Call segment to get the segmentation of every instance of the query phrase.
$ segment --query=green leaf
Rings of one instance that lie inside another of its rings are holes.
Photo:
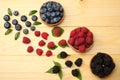
[[[54,27],[51,32],[52,32],[52,36],[57,37],[59,37],[64,33],[64,29],[61,29],[63,28],[56,26],[58,27]],[[56,35],[55,36],[54,31],[56,28],[60,28],[61,33],[60,34],[59,36]]]
[[[61,68],[61,64],[58,62],[53,61],[55,65],[56,66],[60,66]]]
[[[12,15],[12,11],[9,7],[8,9],[8,13],[11,17]]]
[[[61,59],[60,52],[57,56],[57,58]]]
[[[5,33],[5,35],[7,35],[11,33],[12,31],[12,29],[8,29]]]
[[[62,48],[70,47],[67,45],[69,44],[67,44],[63,46],[58,43],[58,45]]]
[[[43,23],[36,21],[32,24],[35,25],[39,25]]]
[[[58,74],[60,78],[60,80],[62,80],[63,74],[61,69],[60,72]]]
[[[14,39],[15,38],[16,41],[19,37],[20,35],[20,32],[17,32],[15,35]]]
[[[77,77],[79,80],[82,80],[82,76],[80,71],[81,70],[77,69],[79,73]]]
[[[54,50],[59,46],[54,45],[56,46],[53,48],[49,48],[48,46],[48,49],[53,50]]]
[[[48,73],[53,73],[52,70],[53,72],[53,68],[51,68],[47,71],[45,72]]]
[[[33,10],[29,12],[29,16],[33,15],[33,14],[37,13],[37,10]]]

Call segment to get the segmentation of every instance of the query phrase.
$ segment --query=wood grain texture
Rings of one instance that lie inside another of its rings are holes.
[[[47,26],[43,24],[39,26],[36,26],[36,30],[40,30],[42,32],[47,32],[50,34],[47,42],[55,40],[53,41],[57,44],[60,39],[68,39],[70,31],[79,26],[85,26],[91,30],[94,34],[94,43],[90,50],[83,54],[76,52],[69,47],[64,49],[60,47],[53,51],[53,56],[49,58],[45,56],[45,52],[48,50],[46,46],[42,48],[44,51],[44,55],[42,56],[37,56],[35,52],[35,51],[29,55],[26,51],[27,46],[32,45],[36,48],[35,49],[39,47],[38,45],[38,41],[42,39],[41,37],[38,38],[34,36],[34,32],[29,31],[31,32],[26,36],[29,37],[32,41],[29,45],[22,44],[22,39],[24,35],[21,30],[21,33],[20,38],[16,41],[14,40],[14,36],[17,31],[15,31],[14,26],[12,26],[13,32],[10,34],[6,36],[4,34],[6,30],[3,26],[4,24],[3,16],[7,13],[7,9],[11,7],[12,11],[17,10],[21,13],[18,17],[12,16],[10,22],[14,19],[18,19],[20,24],[22,24],[23,29],[25,28],[25,24],[24,23],[20,21],[20,16],[23,15],[28,15],[30,11],[34,9],[39,11],[39,9],[44,2],[48,1],[50,0],[36,0],[32,1],[28,0],[3,0],[5,1],[0,0],[0,52],[0,80],[52,80],[59,80],[59,76],[45,73],[49,68],[53,66],[53,60],[61,63],[63,67],[63,73],[64,75],[62,80],[77,80],[77,78],[73,77],[71,74],[71,70],[77,68],[74,64],[72,68],[67,68],[64,64],[66,60],[72,60],[73,62],[79,57],[83,58],[83,63],[81,67],[78,69],[80,69],[82,74],[83,80],[120,80],[119,73],[120,75],[120,22],[120,0],[82,0],[84,1],[76,0],[53,0],[59,2],[63,5],[63,6],[65,10],[65,18],[63,22],[60,25],[65,31],[63,35],[59,38],[53,38],[51,34],[51,30],[52,28]],[[112,74],[105,78],[106,79],[101,79],[92,74],[90,70],[89,64],[91,59],[97,52],[105,52],[111,55],[114,61],[115,61],[116,67]],[[60,51],[64,51],[68,52],[71,56],[66,59],[62,60],[63,59],[57,59],[56,56]],[[30,16],[28,16],[28,20],[32,22]],[[39,16],[39,12],[35,15]]]

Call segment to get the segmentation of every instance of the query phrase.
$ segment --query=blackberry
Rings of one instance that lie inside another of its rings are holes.
[[[12,24],[15,25],[19,24],[18,23],[18,22],[15,18],[13,21],[12,19]]]
[[[10,20],[10,16],[8,15],[6,15],[2,18],[6,21],[9,21]]]
[[[102,78],[108,76],[110,73],[111,75],[111,73],[115,67],[115,63],[113,61],[112,57],[107,54],[99,52],[100,53],[96,53],[98,54],[94,56],[91,61],[90,65],[92,73],[93,73],[99,77]]]
[[[79,73],[78,69],[74,69],[72,70],[72,74],[74,77],[78,77]]]
[[[5,22],[4,25],[5,28],[7,29],[11,27],[11,24],[9,22]]]
[[[23,28],[22,27],[20,24],[16,24],[18,25],[15,25],[15,29],[18,31],[19,31]]]
[[[35,30],[35,26],[31,26],[30,28],[32,32],[33,31]]]
[[[28,34],[29,32],[29,30],[27,29],[23,29],[23,33],[25,34]]]
[[[37,21],[38,17],[35,15],[33,15],[32,18],[33,21]]]
[[[30,21],[26,21],[25,24],[28,28],[29,27],[31,26],[31,22]]]
[[[24,22],[28,19],[27,18],[24,14],[22,17],[21,15],[21,21]]]
[[[67,67],[71,67],[73,64],[73,62],[69,60],[65,62],[65,64]]]
[[[60,54],[61,59],[62,58],[65,58],[69,55],[65,52],[63,50]]]
[[[55,74],[60,72],[60,67],[58,66],[54,66],[53,69],[53,73],[55,73]]]
[[[14,11],[13,13],[16,17],[17,15],[18,17],[19,13],[18,11]]]
[[[82,58],[78,58],[75,62],[75,65],[79,67],[81,66],[82,62]]]

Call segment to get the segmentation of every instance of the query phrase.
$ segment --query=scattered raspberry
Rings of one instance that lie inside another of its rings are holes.
[[[41,56],[43,54],[43,50],[38,48],[36,50],[37,55]]]
[[[40,35],[40,31],[35,31],[35,33],[34,33],[36,37],[39,37]]]
[[[49,42],[47,46],[49,49],[55,49],[57,46],[53,43],[55,42]]]
[[[52,35],[55,37],[59,37],[63,34],[64,30],[60,27],[54,27],[52,30]]]
[[[40,46],[44,46],[46,43],[42,40],[40,41],[39,41],[38,45]]]
[[[63,48],[68,46],[66,41],[67,40],[64,39],[60,40],[58,44],[59,44],[59,46],[63,47]]]
[[[42,34],[42,38],[46,40],[47,40],[47,39],[49,35],[47,32],[43,32]]]
[[[30,53],[33,52],[34,48],[32,46],[28,46],[27,51],[28,52]]]
[[[80,45],[79,47],[79,51],[83,53],[84,51],[85,53],[86,49],[85,45]]]
[[[29,44],[31,41],[29,38],[25,37],[23,37],[23,41],[21,41],[25,44]]]
[[[49,49],[46,53],[47,58],[48,57],[52,55],[52,53]]]

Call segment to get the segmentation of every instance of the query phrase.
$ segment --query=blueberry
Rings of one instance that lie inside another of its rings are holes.
[[[62,12],[63,12],[63,8],[61,6],[59,11]]]
[[[31,26],[30,28],[32,32],[33,31],[35,30],[35,26]]]
[[[16,17],[17,15],[18,17],[19,13],[18,11],[14,11],[13,13]]]
[[[53,69],[53,73],[59,73],[60,71],[60,67],[58,66],[54,66]]]
[[[47,3],[43,3],[42,7],[46,7]]]
[[[35,15],[33,15],[32,18],[33,21],[37,21],[38,17]]]
[[[60,54],[61,59],[62,58],[65,58],[69,55],[65,52],[63,50]]]
[[[53,19],[51,19],[50,22],[52,24],[54,24],[55,23]]]
[[[22,27],[20,24],[16,24],[18,25],[15,25],[15,29],[18,31],[19,31],[23,28]]]
[[[56,16],[59,16],[60,14],[61,13],[57,11],[56,14]]]
[[[15,25],[19,24],[18,23],[18,22],[15,18],[13,21],[12,19],[12,24]]]
[[[49,1],[46,6],[48,8],[52,7],[52,3],[53,2]]]
[[[46,12],[46,16],[49,17],[50,17],[51,13],[50,12]]]
[[[78,77],[79,73],[78,69],[73,69],[72,71],[72,75],[76,77]]]
[[[57,16],[56,15],[55,12],[52,12],[51,15],[53,17]]]
[[[49,19],[45,19],[46,24],[47,23],[50,23],[50,20]]]
[[[63,13],[60,13],[60,17],[63,17]]]
[[[24,22],[28,19],[27,18],[24,14],[22,17],[21,15],[21,21]]]
[[[53,9],[49,7],[48,10],[50,12],[54,11],[53,10]]]
[[[29,27],[31,26],[31,22],[30,21],[26,21],[25,24],[28,28]]]
[[[28,29],[23,29],[23,33],[26,34],[30,33],[29,32]]]
[[[5,22],[4,25],[5,28],[7,29],[11,27],[11,24],[9,22]]]
[[[47,9],[46,8],[42,8],[40,11],[41,14],[46,13]]]
[[[10,16],[8,15],[6,15],[2,18],[6,21],[9,21],[10,20]]]
[[[43,19],[45,22],[46,16],[45,14],[41,14],[42,21]]]
[[[54,23],[58,22],[60,20],[57,18],[53,18]]]
[[[79,67],[81,66],[82,62],[82,58],[78,58],[75,62],[75,65]]]
[[[65,62],[65,64],[67,67],[71,67],[73,63],[71,63],[73,62],[69,60]]]

